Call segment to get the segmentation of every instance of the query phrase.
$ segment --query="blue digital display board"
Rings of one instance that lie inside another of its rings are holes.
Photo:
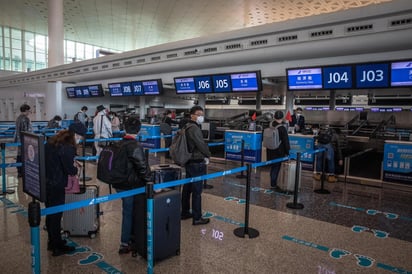
[[[393,87],[406,86],[412,86],[412,59],[411,61],[397,62],[395,62],[391,63],[391,86]]]
[[[210,93],[212,92],[212,88],[211,77],[209,76],[197,76],[199,77],[194,77],[195,88],[196,92],[201,93]]]
[[[230,74],[226,74],[228,75],[214,75],[212,76],[213,82],[213,88],[214,92],[220,93],[231,92],[232,89],[231,84],[231,79]]]
[[[355,66],[356,72],[356,83],[355,88],[384,88],[389,87],[389,63],[375,63],[373,64],[359,64]]]
[[[66,93],[68,98],[75,98],[76,96],[75,87],[67,87],[66,89]]]
[[[79,87],[75,87],[75,92],[76,98],[81,98],[83,97],[83,93],[82,88],[80,85]]]
[[[121,83],[109,83],[108,86],[109,91],[110,95],[110,96],[115,97],[123,96],[122,90],[122,86]]]
[[[97,84],[99,85],[92,85],[88,86],[88,89],[91,97],[100,97],[104,96],[103,89],[101,84]]]
[[[161,80],[145,80],[147,81],[142,81],[144,95],[159,95],[161,90],[162,86]]]
[[[288,69],[287,72],[288,90],[305,90],[322,89],[322,70],[319,66],[315,68],[310,68],[292,69]]]
[[[233,92],[244,91],[257,91],[261,89],[259,83],[260,78],[257,72],[252,72],[248,73],[235,73],[231,74],[231,78],[232,90]]]
[[[174,80],[176,92],[178,94],[188,94],[195,93],[196,91],[195,86],[195,82],[194,77],[185,77],[183,78],[175,78]]]
[[[84,86],[66,87],[67,98],[85,98],[96,97],[100,97],[104,96],[103,89],[101,84],[98,84],[94,85]]]
[[[144,95],[143,91],[143,87],[142,82],[138,81],[134,81],[136,82],[131,82],[131,86],[133,94],[134,95],[138,96],[140,95]]]
[[[353,85],[352,68],[351,66],[336,66],[332,67],[324,67],[323,70],[322,74],[323,78],[323,88],[326,89],[348,89],[352,88]]]

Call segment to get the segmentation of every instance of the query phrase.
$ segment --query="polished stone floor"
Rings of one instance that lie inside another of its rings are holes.
[[[235,174],[208,180],[213,189],[205,189],[202,196],[204,216],[212,219],[208,225],[194,227],[189,219],[181,222],[181,251],[179,256],[175,256],[156,263],[154,267],[154,273],[333,273],[412,273],[412,192],[344,183],[340,181],[332,184],[326,183],[324,188],[329,190],[331,194],[318,194],[313,191],[320,188],[319,182],[313,180],[310,172],[303,171],[301,186],[296,202],[303,205],[304,209],[289,209],[286,204],[293,203],[294,196],[270,190],[268,167],[262,167],[252,171],[249,216],[248,222],[251,233],[255,230],[260,234],[255,238],[241,238],[234,235],[234,230],[245,224],[245,213],[246,181]],[[47,250],[47,234],[41,229],[41,273],[147,273],[146,262],[141,256],[133,257],[129,254],[121,255],[117,252],[120,238],[121,202],[117,200],[101,204],[100,230],[94,239],[83,237],[71,237],[68,241],[77,248],[74,254],[54,257]],[[16,193],[0,196],[0,251],[1,273],[31,273],[30,230],[27,219],[27,204],[32,199],[22,192],[21,180],[10,179],[8,187]],[[235,162],[213,161],[208,168],[209,173],[228,170],[240,165]],[[108,186],[94,180],[96,165],[89,163],[87,167],[87,175],[93,178],[88,184],[99,184],[101,195],[108,195]],[[153,155],[149,158],[151,164],[168,162],[163,157]],[[14,169],[9,169],[8,176],[15,175]]]

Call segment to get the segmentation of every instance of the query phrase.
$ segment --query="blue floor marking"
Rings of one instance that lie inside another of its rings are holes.
[[[319,250],[328,252],[330,257],[336,259],[340,259],[347,256],[352,254],[350,251],[342,250],[344,249],[333,248],[331,249],[325,246],[319,245],[315,243],[310,242],[287,235],[283,235],[282,239],[290,241],[305,246],[314,248]],[[356,259],[356,264],[361,267],[366,268],[372,267],[375,262],[375,259],[369,257],[364,255],[358,254],[353,254],[353,255]],[[396,273],[407,274],[412,274],[412,272],[408,271],[404,269],[388,265],[383,263],[377,262],[376,267],[389,271]]]
[[[369,215],[374,216],[378,214],[382,214],[387,218],[392,220],[399,219],[407,221],[412,221],[412,218],[401,216],[395,213],[385,212],[379,210],[373,209],[367,209],[345,205],[334,202],[330,202],[329,205],[339,207],[351,209],[358,211],[364,212]]]

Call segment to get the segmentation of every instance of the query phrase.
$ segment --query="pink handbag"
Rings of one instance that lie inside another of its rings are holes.
[[[68,194],[72,194],[79,193],[80,191],[80,186],[79,177],[76,173],[76,175],[68,175],[68,182],[66,187],[65,188],[65,193]],[[80,169],[79,170],[80,172]]]

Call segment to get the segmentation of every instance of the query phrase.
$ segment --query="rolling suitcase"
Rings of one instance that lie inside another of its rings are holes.
[[[180,211],[181,200],[179,191],[172,189],[165,189],[164,191],[154,194],[153,217],[152,228],[153,226],[153,258],[155,262],[175,255],[180,255],[180,238],[181,230]],[[147,221],[146,217],[147,213],[147,209],[146,198],[144,194],[135,195],[134,212],[134,248],[132,255],[135,256],[138,254],[147,259]]]
[[[89,236],[90,238],[94,238],[99,229],[99,217],[100,213],[99,208],[99,204],[98,204],[63,212],[62,229],[64,233],[68,236]],[[65,201],[66,204],[72,202],[84,200],[91,199],[98,197],[99,191],[98,186],[94,185],[89,185],[85,186],[81,185],[80,188],[80,193],[74,194],[66,194]]]
[[[173,164],[158,164],[160,165],[155,165],[151,166],[151,170],[153,175],[153,179],[154,183],[163,183],[171,181],[178,180],[182,178],[182,169],[180,166]],[[173,189],[180,190],[181,186],[180,185],[172,188],[175,188]]]
[[[290,192],[294,192],[295,187],[296,167],[296,161],[289,161],[287,162],[282,162],[279,176],[277,185],[283,190],[290,193]],[[300,188],[300,177],[298,181],[299,186]]]

